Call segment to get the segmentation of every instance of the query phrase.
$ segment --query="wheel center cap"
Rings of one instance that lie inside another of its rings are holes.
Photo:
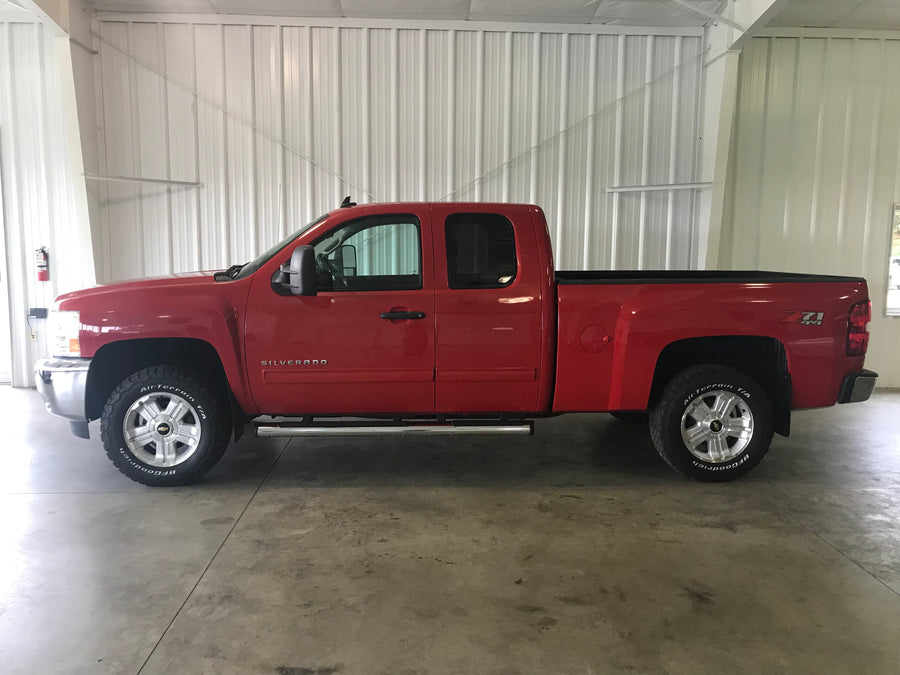
[[[161,436],[166,436],[171,433],[172,429],[171,425],[167,422],[160,422],[156,428],[156,432]]]
[[[723,423],[719,420],[713,420],[710,424],[710,430],[715,433],[721,432],[723,428]]]

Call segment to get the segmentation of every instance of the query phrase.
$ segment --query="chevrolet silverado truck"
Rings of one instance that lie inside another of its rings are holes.
[[[678,472],[700,480],[725,481],[744,475],[764,458],[775,432],[788,436],[792,410],[867,400],[878,375],[863,368],[871,310],[866,281],[862,278],[749,271],[668,271],[556,272],[543,210],[533,205],[466,203],[353,204],[346,200],[343,206],[307,225],[251,262],[221,271],[184,274],[100,286],[60,296],[53,312],[54,355],[35,364],[36,383],[49,411],[70,420],[75,436],[89,438],[88,422],[100,418],[100,436],[109,459],[129,478],[151,486],[187,484],[206,473],[252,421],[258,436],[532,434],[534,419],[570,412],[594,411],[647,418],[652,441],[662,458]]]

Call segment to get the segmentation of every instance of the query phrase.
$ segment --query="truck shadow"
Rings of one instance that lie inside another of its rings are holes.
[[[537,421],[533,437],[483,437],[401,438],[397,437],[292,439],[267,478],[267,485],[307,487],[320,486],[483,486],[500,487],[543,486],[566,487],[607,485],[670,484],[684,480],[663,463],[655,451],[644,424],[622,422],[603,414],[579,414]],[[223,483],[233,479],[237,468],[231,464],[252,465],[260,440],[248,439],[230,449],[220,464],[203,483]],[[260,460],[271,461],[269,453],[261,453]]]

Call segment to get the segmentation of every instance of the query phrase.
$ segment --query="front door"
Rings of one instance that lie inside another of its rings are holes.
[[[314,242],[318,275],[317,296],[305,297],[278,294],[269,278],[255,278],[248,301],[246,338],[249,376],[254,400],[261,410],[274,414],[434,412],[434,282],[425,271],[432,269],[432,248],[427,208],[418,213],[370,216],[342,222]]]

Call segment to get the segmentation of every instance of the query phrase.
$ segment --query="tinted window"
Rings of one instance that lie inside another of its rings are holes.
[[[516,278],[517,264],[513,226],[506,217],[496,214],[455,214],[447,218],[445,226],[448,269],[448,283],[450,288],[499,288],[507,286]]]
[[[328,233],[315,244],[319,290],[349,291],[410,290],[421,288],[421,252],[418,220],[411,216],[380,216],[350,222]]]

